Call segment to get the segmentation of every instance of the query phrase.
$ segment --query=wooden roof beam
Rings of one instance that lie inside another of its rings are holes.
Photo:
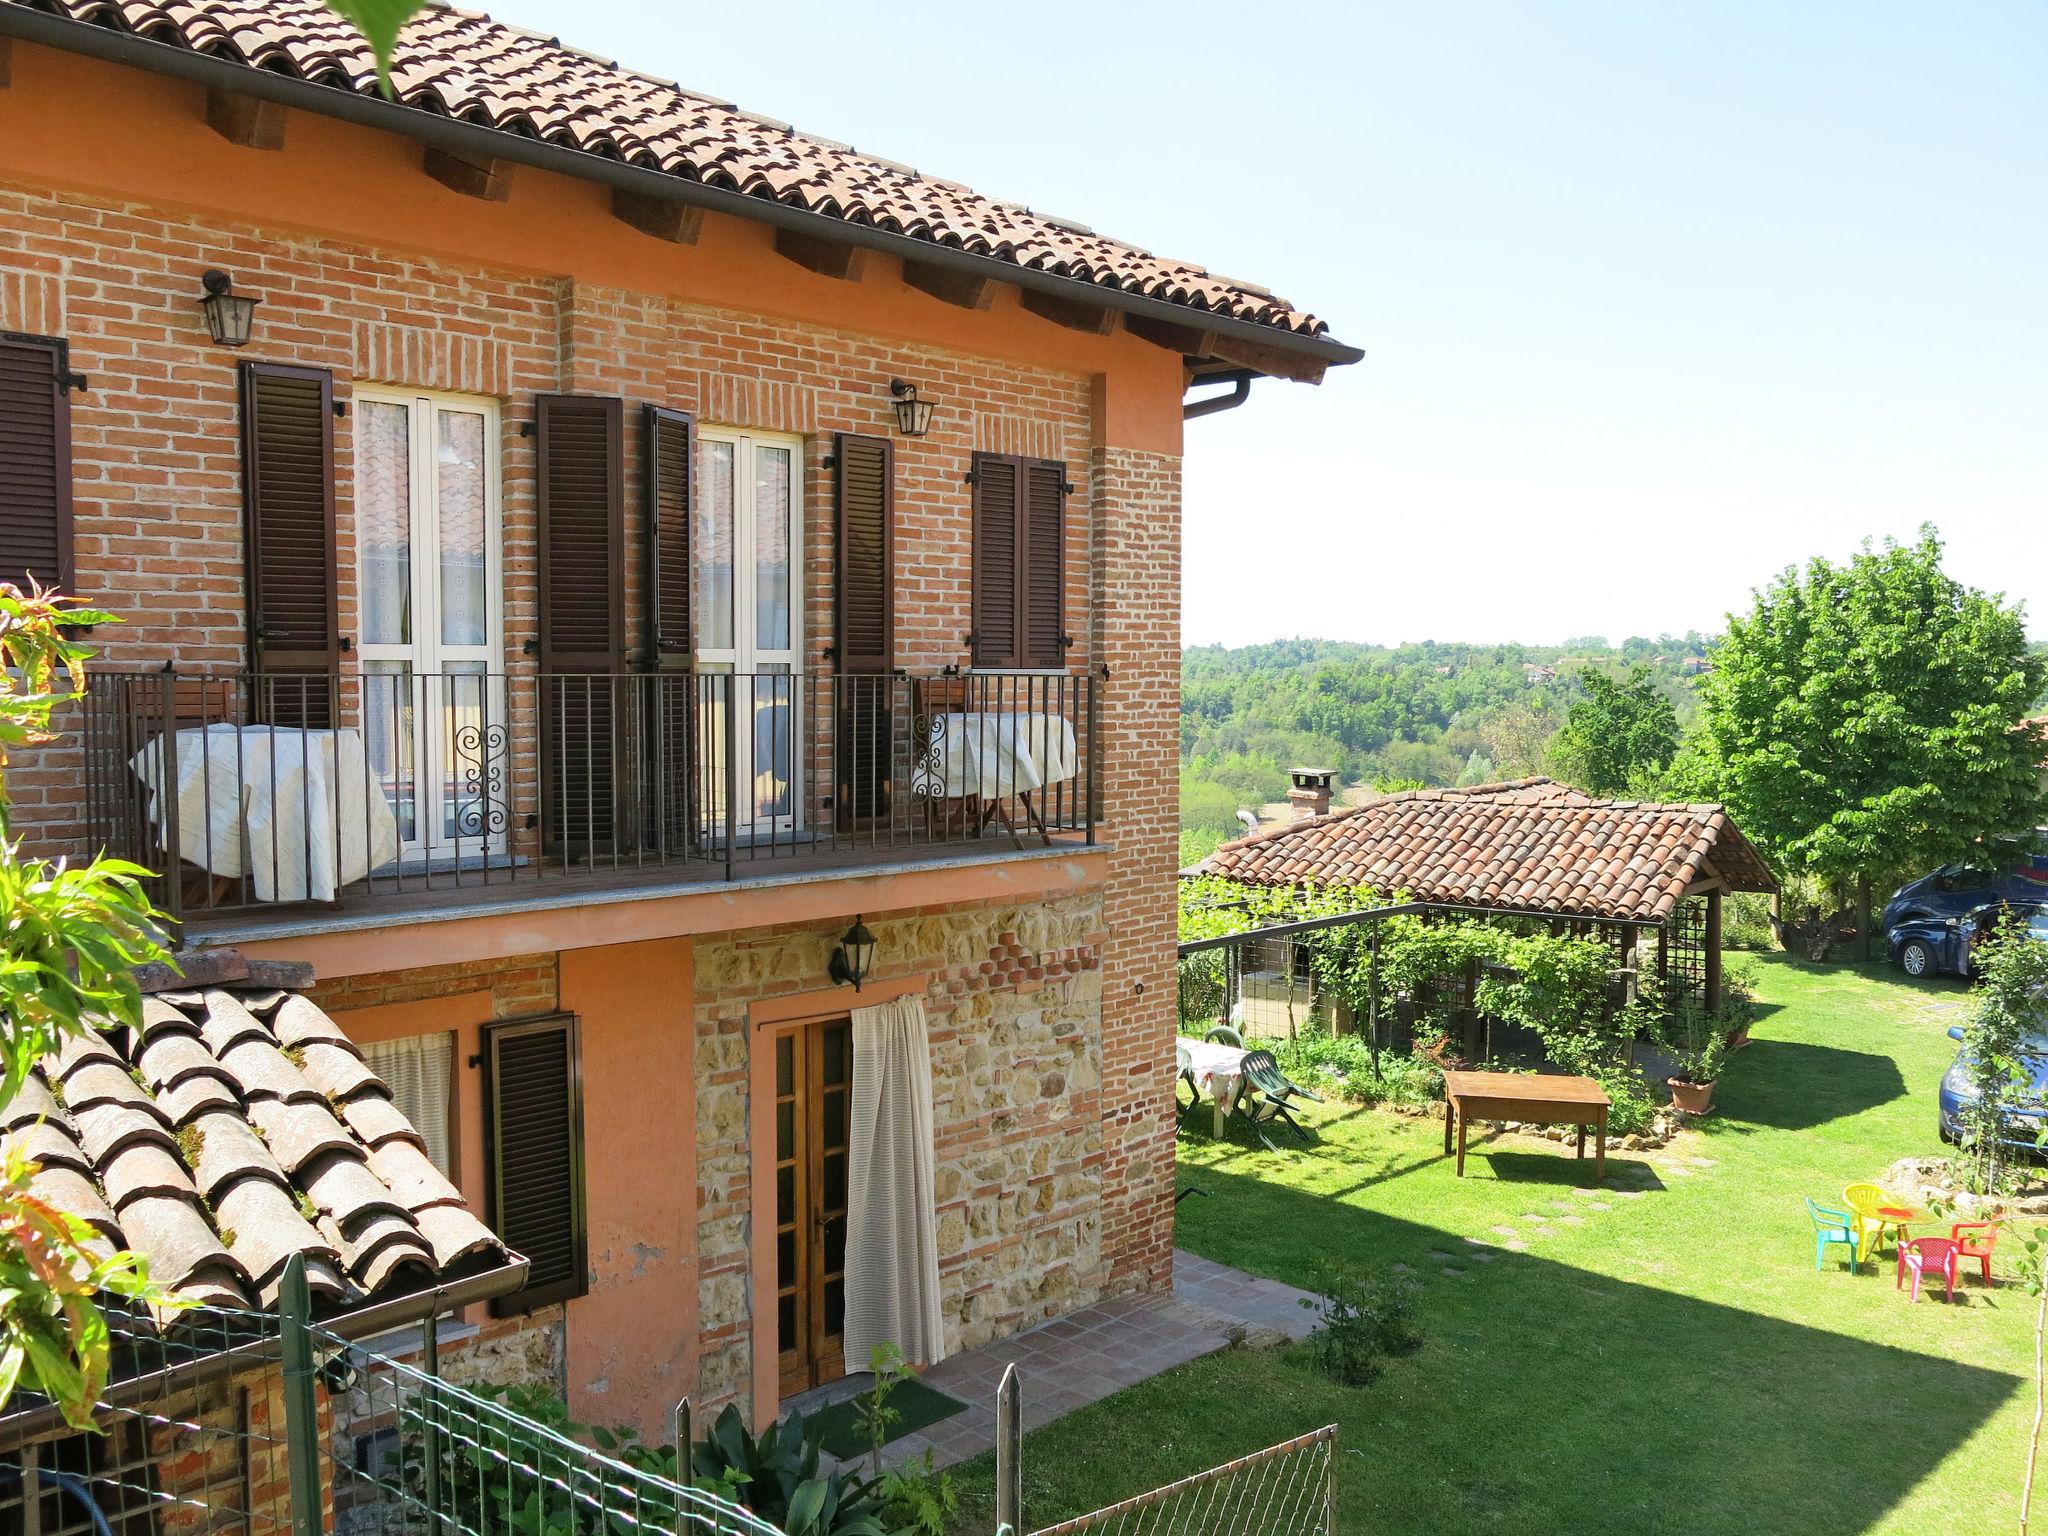
[[[428,145],[424,152],[423,165],[426,174],[452,191],[484,201],[503,202],[509,195],[512,172],[511,162],[495,158],[472,158]]]
[[[1141,339],[1184,357],[1203,358],[1213,354],[1214,333],[1196,326],[1185,325],[1148,315],[1126,314],[1125,329]]]
[[[1025,310],[1067,328],[1088,334],[1107,335],[1115,328],[1116,312],[1107,306],[1084,299],[1026,288],[1020,290],[1020,303]]]
[[[778,227],[774,246],[781,256],[809,270],[831,278],[847,281],[858,281],[864,269],[866,252],[863,247]]]
[[[1220,333],[1211,340],[1209,355],[1272,377],[1313,384],[1320,383],[1328,366],[1324,360],[1252,340]]]
[[[238,146],[269,151],[281,150],[285,147],[286,109],[281,103],[230,92],[217,88],[208,88],[206,96],[206,119],[210,127],[223,138]]]
[[[968,310],[986,310],[991,303],[995,284],[992,278],[984,274],[964,272],[906,258],[903,264],[903,276],[906,284],[943,302]]]
[[[12,38],[0,33],[0,89],[6,89],[11,85],[12,47]]]
[[[614,188],[612,194],[612,211],[615,218],[651,237],[676,244],[693,245],[697,242],[703,219],[703,208],[678,201],[653,198]]]

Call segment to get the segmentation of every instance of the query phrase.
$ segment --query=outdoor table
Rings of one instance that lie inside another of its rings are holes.
[[[1449,1156],[1453,1147],[1453,1127],[1456,1132],[1457,1177],[1463,1176],[1467,1142],[1467,1128],[1471,1118],[1578,1126],[1577,1157],[1585,1157],[1587,1128],[1597,1131],[1596,1183],[1604,1180],[1605,1144],[1611,1099],[1595,1080],[1577,1076],[1448,1070],[1444,1075],[1446,1100],[1444,1151]]]
[[[400,842],[395,815],[356,729],[319,730],[221,723],[179,731],[171,738],[172,772],[165,772],[163,738],[147,743],[130,764],[149,792],[149,814],[161,844],[169,844],[174,797],[178,856],[220,878],[251,878],[258,901],[333,901],[339,890],[398,857]]]
[[[1188,1052],[1191,1070],[1198,1090],[1211,1098],[1214,1134],[1219,1140],[1225,1135],[1226,1119],[1243,1087],[1242,1061],[1248,1051],[1219,1042],[1185,1039],[1178,1042]]]
[[[1044,842],[1052,842],[1033,796],[1034,792],[1074,779],[1079,767],[1074,726],[1062,716],[1037,711],[943,711],[932,714],[911,775],[912,792],[928,799],[973,800],[981,804],[981,824],[998,815],[1015,840],[1017,834],[1003,803],[1014,794]]]

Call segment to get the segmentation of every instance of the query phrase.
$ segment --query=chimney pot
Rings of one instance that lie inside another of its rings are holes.
[[[1335,770],[1326,768],[1298,767],[1291,770],[1291,786],[1288,798],[1297,822],[1329,814]]]

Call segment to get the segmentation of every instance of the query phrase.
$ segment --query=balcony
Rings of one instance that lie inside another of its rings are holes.
[[[1064,674],[887,675],[692,670],[614,676],[364,668],[344,674],[97,672],[84,702],[88,843],[157,871],[151,894],[183,925],[341,911],[401,916],[425,907],[816,871],[862,872],[941,857],[995,857],[1030,848],[1094,843],[1098,813],[1096,680]]]

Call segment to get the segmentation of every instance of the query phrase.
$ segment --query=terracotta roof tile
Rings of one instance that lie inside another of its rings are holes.
[[[1735,890],[1772,891],[1777,883],[1753,848],[1716,805],[1670,805],[1598,800],[1549,780],[1539,778],[1465,788],[1405,792],[1376,798],[1359,806],[1258,833],[1226,845],[1198,868],[1258,885],[1353,883],[1419,901],[1655,921],[1668,917],[1695,878],[1709,868]]]
[[[436,5],[413,17],[401,33],[391,73],[397,100],[404,104],[530,139],[539,139],[692,181],[1059,276],[1307,336],[1326,334],[1324,322],[1257,287],[1096,234],[1085,225],[994,199],[704,96],[474,12]],[[378,94],[373,55],[356,30],[317,0],[0,0],[37,9],[365,96]]]
[[[109,1241],[144,1252],[156,1278],[214,1305],[272,1305],[289,1255],[303,1252],[315,1297],[329,1310],[410,1292],[509,1262],[510,1255],[420,1151],[422,1140],[341,1030],[305,997],[272,989],[213,988],[151,995],[136,1040],[117,1028],[69,1039],[32,1074],[8,1109],[4,1133],[43,1163],[31,1186],[37,1194],[89,1223]],[[349,1093],[338,1120],[320,1082],[310,1081],[298,1062]]]

